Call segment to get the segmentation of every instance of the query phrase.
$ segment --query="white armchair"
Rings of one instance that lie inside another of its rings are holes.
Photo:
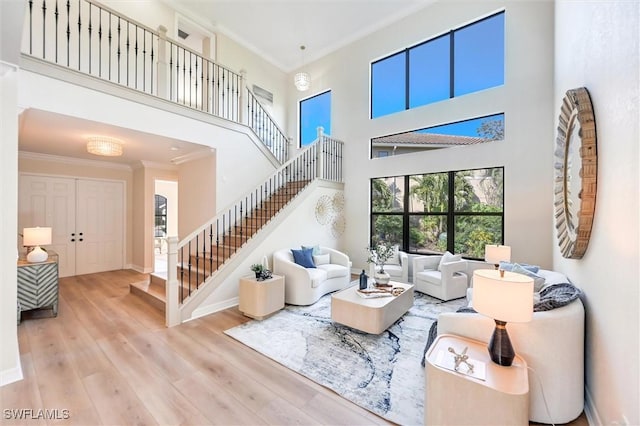
[[[384,267],[384,271],[390,275],[390,280],[393,281],[405,283],[408,283],[409,275],[409,259],[407,253],[398,250],[397,260],[393,259],[389,263],[385,263]],[[375,273],[378,268],[378,266],[372,262],[369,269],[369,276],[373,277]]]
[[[345,288],[350,284],[350,261],[347,255],[334,249],[326,247],[320,247],[321,256],[326,260],[316,262],[316,268],[306,268],[295,263],[290,249],[282,249],[273,253],[273,273],[285,276],[285,303],[296,305],[311,305],[327,293]]]
[[[468,277],[466,273],[467,260],[457,260],[441,263],[443,255],[431,255],[429,256],[417,256],[413,258],[413,282],[415,290],[445,301],[465,297],[468,285]]]

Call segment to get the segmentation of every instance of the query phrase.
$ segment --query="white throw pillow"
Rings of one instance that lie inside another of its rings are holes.
[[[323,254],[313,255],[313,258],[315,265],[320,265],[329,264],[330,262],[330,253],[325,253],[327,254]]]
[[[455,255],[447,251],[443,254],[437,269],[439,271],[441,271],[442,265],[446,263],[457,261],[461,261],[462,257],[459,253]]]
[[[399,249],[399,245],[394,245],[393,248],[393,253],[391,257],[386,261],[386,264],[391,265],[400,265]]]

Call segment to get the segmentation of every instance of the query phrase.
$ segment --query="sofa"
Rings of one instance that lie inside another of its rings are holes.
[[[313,249],[316,253],[313,257],[313,267],[306,267],[296,263],[291,249],[282,249],[273,253],[273,273],[285,276],[285,303],[295,305],[311,305],[327,293],[348,287],[351,281],[350,261],[347,255],[335,249],[320,246]]]
[[[530,368],[529,375],[529,390],[530,400],[529,419],[534,422],[559,424],[570,422],[579,416],[583,410],[584,402],[584,309],[582,301],[578,298],[564,306],[545,311],[534,312],[532,321],[527,323],[507,323],[507,329],[516,353],[524,358]],[[454,334],[485,342],[489,341],[495,326],[493,319],[474,313],[443,313],[438,316],[437,334]],[[540,270],[536,273],[545,278],[545,288],[550,285],[570,282],[566,276],[555,271]],[[472,308],[472,288],[468,292],[469,304]]]

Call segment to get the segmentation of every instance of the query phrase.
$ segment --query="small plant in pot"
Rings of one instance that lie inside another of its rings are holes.
[[[250,268],[255,273],[256,279],[260,279],[264,270],[264,266],[261,264],[255,263],[257,264],[252,264]]]
[[[266,279],[272,278],[272,272],[264,267],[262,264],[251,264],[251,269],[255,274],[257,281],[263,281]]]

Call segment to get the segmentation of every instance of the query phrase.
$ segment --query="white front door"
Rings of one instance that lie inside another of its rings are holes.
[[[59,256],[59,276],[62,277],[75,275],[76,247],[74,237],[76,217],[76,180],[72,178],[63,178],[28,175],[20,175],[19,184],[19,204],[18,220],[19,232],[22,233],[23,228],[39,226],[52,228],[52,244],[46,247],[55,251]]]
[[[123,268],[123,184],[119,182],[84,180],[77,180],[77,199],[76,222],[77,239],[76,270],[77,275],[120,269]]]
[[[67,178],[21,174],[19,185],[19,227],[20,233],[24,227],[45,226],[52,228],[52,243],[49,247],[59,254],[59,273],[61,277],[121,269],[124,263],[123,253],[124,227],[124,187],[122,182]]]

